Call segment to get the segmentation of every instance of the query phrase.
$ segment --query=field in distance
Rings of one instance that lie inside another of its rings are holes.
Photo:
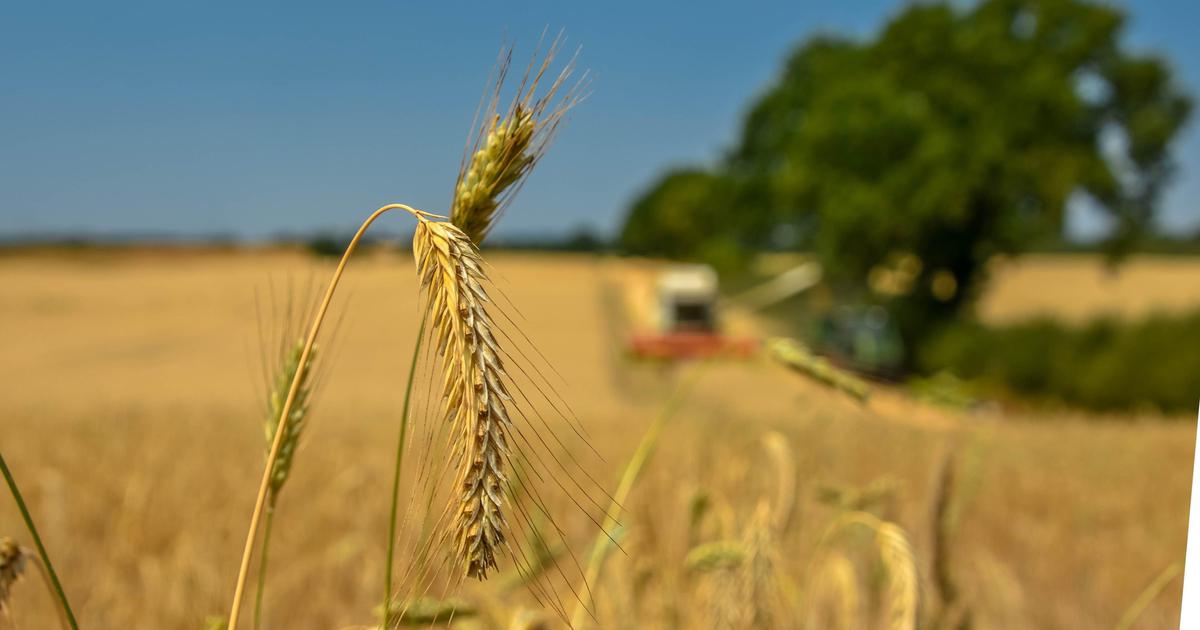
[[[262,344],[286,313],[286,292],[321,289],[333,264],[294,252],[262,251],[97,251],[69,254],[33,252],[0,256],[0,433],[5,455],[21,481],[85,627],[192,628],[226,609],[263,456]],[[613,579],[595,586],[603,620],[635,613],[642,627],[667,627],[669,616],[705,607],[702,588],[680,584],[687,499],[701,486],[737,516],[751,512],[756,496],[742,496],[762,464],[760,440],[770,430],[785,436],[795,456],[798,515],[783,541],[782,563],[806,555],[834,510],[817,499],[828,487],[860,488],[883,480],[893,488],[885,510],[909,532],[928,582],[934,491],[939,463],[952,452],[962,471],[959,522],[949,558],[979,628],[1110,628],[1158,573],[1184,556],[1195,422],[1132,417],[1100,421],[1075,413],[1010,417],[996,411],[965,414],[929,407],[885,386],[864,406],[760,358],[714,364],[685,402],[627,507],[628,537],[608,572],[646,580],[634,599]],[[418,314],[412,261],[404,255],[378,252],[353,260],[335,311],[336,334],[326,343],[324,381],[273,544],[268,627],[338,628],[371,622],[380,589],[391,449]],[[560,375],[552,375],[605,460],[592,475],[610,484],[687,366],[633,364],[622,353],[621,288],[634,270],[628,262],[585,256],[499,253],[491,257],[498,286],[519,311],[522,329]],[[998,268],[994,289],[979,309],[992,322],[1050,309],[1075,319],[1118,305],[1200,307],[1200,260],[1137,259],[1109,285],[1096,259],[1035,257]],[[49,627],[54,610],[32,579],[14,593],[13,616],[19,627]],[[1180,589],[1177,579],[1144,611],[1138,628],[1177,627]],[[0,499],[0,536],[24,537],[16,509]],[[677,600],[686,611],[666,610]]]

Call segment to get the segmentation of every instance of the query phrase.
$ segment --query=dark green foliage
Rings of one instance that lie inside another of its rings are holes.
[[[1200,312],[1184,316],[1154,316],[1134,324],[1104,319],[1080,328],[1071,328],[1049,319],[991,329],[977,323],[962,323],[949,327],[931,341],[920,354],[921,367],[931,370],[947,368],[964,377],[977,379],[1021,393],[1100,410],[1122,410],[1150,407],[1176,412],[1194,411],[1200,399],[1200,352]]]
[[[321,233],[308,238],[305,243],[305,247],[309,253],[317,257],[326,258],[340,258],[344,251],[349,238],[342,238],[329,233]]]
[[[722,268],[729,268],[744,262],[745,249],[739,248],[735,232],[729,227],[737,221],[737,212],[729,205],[730,191],[726,181],[720,177],[697,170],[678,170],[667,174],[633,206],[620,237],[621,248],[628,254],[662,256],[679,259],[704,260]]]
[[[809,40],[790,56],[779,79],[749,110],[739,142],[714,172],[678,171],[666,175],[633,205],[620,242],[627,252],[735,263],[757,248],[813,250],[824,263],[829,281],[847,297],[885,304],[892,311],[908,347],[913,348],[960,312],[980,292],[987,260],[999,253],[1013,253],[1060,236],[1067,199],[1084,194],[1117,220],[1110,248],[1116,253],[1130,246],[1149,225],[1161,189],[1172,169],[1167,147],[1187,118],[1191,103],[1178,89],[1164,60],[1125,51],[1119,40],[1125,17],[1112,6],[1081,0],[986,0],[964,11],[947,4],[912,3],[870,41],[851,41],[828,37]],[[911,291],[899,296],[869,296],[866,280],[871,270],[894,255],[913,254],[921,264]],[[951,278],[957,290],[935,298],[931,290],[935,277]]]

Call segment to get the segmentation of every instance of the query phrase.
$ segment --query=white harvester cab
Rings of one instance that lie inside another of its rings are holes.
[[[717,331],[717,310],[718,288],[717,274],[710,266],[699,264],[669,266],[658,276],[657,289],[659,309],[659,332],[664,333],[678,333],[683,332],[712,333]]]

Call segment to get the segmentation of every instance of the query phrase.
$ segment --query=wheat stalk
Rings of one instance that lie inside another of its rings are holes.
[[[228,630],[236,630],[238,624],[254,547],[260,524],[263,518],[275,471],[291,417],[291,413],[301,389],[302,381],[299,372],[289,385],[287,395],[280,409],[279,424],[274,437],[260,483],[245,542],[230,610]],[[382,215],[393,210],[403,210],[420,219],[435,216],[403,204],[389,204],[379,208],[365,219],[348,244],[334,272],[324,295],[315,312],[297,362],[301,365],[307,365],[318,335],[349,260],[368,229]]]
[[[58,612],[61,626],[73,630],[78,630],[78,625],[64,590],[52,563],[18,485],[2,454],[0,454],[0,474],[4,479],[36,548],[38,563],[49,591],[55,596],[59,605]]]
[[[1183,562],[1176,561],[1167,566],[1144,590],[1134,601],[1124,613],[1115,626],[1115,630],[1129,630],[1145,610],[1152,602],[1167,586],[1173,580],[1183,572],[1184,568]]]

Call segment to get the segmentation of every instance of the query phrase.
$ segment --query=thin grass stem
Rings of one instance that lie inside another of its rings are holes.
[[[268,507],[264,523],[262,547],[260,555],[260,562],[258,574],[253,617],[253,630],[259,630],[261,626],[262,614],[269,558],[269,551],[272,529],[275,513],[274,507]]]
[[[0,454],[0,469],[38,552],[43,567],[48,577],[54,593],[58,600],[68,626],[73,630],[78,630],[78,625],[63,588],[36,527],[17,484],[2,454]]]
[[[418,329],[405,390],[400,427],[395,459],[390,509],[384,585],[383,611],[386,617],[390,609],[393,579],[393,566],[397,532],[397,519],[401,471],[406,443],[410,415],[411,397],[419,358],[428,318],[428,308],[423,315]]]

